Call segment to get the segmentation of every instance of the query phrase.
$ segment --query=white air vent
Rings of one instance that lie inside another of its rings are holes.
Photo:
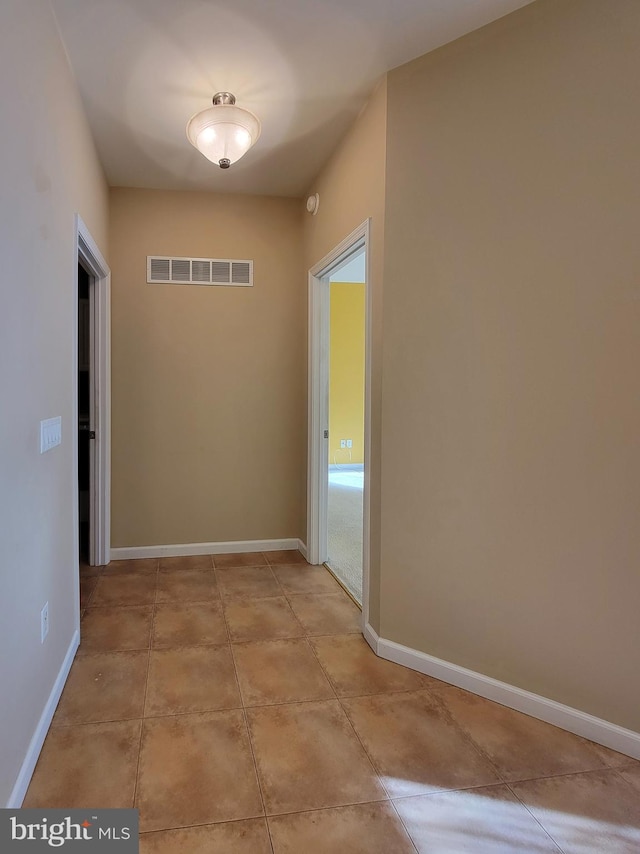
[[[160,256],[147,256],[147,282],[162,284],[187,284],[223,286],[235,286],[246,287],[253,286],[253,262],[249,260],[232,260],[193,258],[175,258]]]

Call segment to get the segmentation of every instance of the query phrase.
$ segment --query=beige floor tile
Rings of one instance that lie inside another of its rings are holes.
[[[181,569],[177,570],[161,570],[158,575],[157,603],[184,601],[206,601],[219,598],[216,576],[214,570]]]
[[[88,610],[81,623],[81,638],[80,653],[139,649],[149,648],[153,615],[153,606],[129,606],[95,607]]]
[[[140,810],[140,827],[143,832],[258,817],[264,814],[248,735],[242,710],[232,710],[144,720],[136,805]]]
[[[297,550],[275,550],[266,552],[265,551],[264,555],[269,564],[301,564],[308,565],[307,561],[301,553]]]
[[[615,769],[542,779],[511,784],[511,788],[563,850],[569,854],[636,854],[640,849],[640,797],[620,776]]]
[[[289,602],[292,609],[308,635],[325,635],[354,633],[361,634],[362,613],[344,592],[338,594],[320,595],[289,595]]]
[[[90,601],[97,584],[98,576],[80,576],[80,605],[81,609],[86,608]]]
[[[281,596],[272,598],[241,600],[228,600],[223,603],[231,641],[265,640],[283,638],[300,637],[304,635],[304,630],[295,617],[285,598]]]
[[[262,567],[232,567],[217,569],[216,573],[222,594],[227,598],[262,598],[282,595],[282,591],[274,577],[271,569],[266,565]]]
[[[334,852],[341,854],[415,854],[415,850],[401,822],[391,804],[380,802],[272,817],[268,819],[275,854],[328,854]]]
[[[361,636],[351,634],[315,638],[311,640],[322,665],[336,689],[338,696],[356,696],[386,692],[416,690],[423,688],[430,683],[429,678],[409,669],[378,658]]]
[[[167,649],[155,649],[151,651],[145,708],[145,716],[169,715],[241,707],[241,702],[229,645],[210,646],[179,647]]]
[[[251,819],[247,820],[174,830],[160,831],[142,834],[140,838],[140,854],[176,854],[180,852],[187,854],[271,854],[272,851],[265,819]]]
[[[277,814],[386,799],[384,790],[371,764],[337,700],[254,708],[246,710],[267,813]]]
[[[246,706],[262,705],[334,698],[334,693],[306,639],[302,638],[232,644],[233,653],[243,701]]]
[[[54,726],[103,721],[125,720],[142,717],[148,660],[148,651],[120,651],[77,656],[72,666],[53,720]]]
[[[181,602],[156,604],[152,640],[154,647],[225,643],[229,640],[221,604],[219,599],[205,602]]]
[[[603,768],[604,763],[599,752],[592,743],[564,730],[452,686],[433,686],[433,692],[439,696],[455,719],[486,754],[506,781],[514,781]]]
[[[128,574],[124,573],[109,575],[103,574],[99,579],[90,603],[91,606],[145,605],[154,604],[156,591],[157,573],[153,572],[141,572]]]
[[[212,556],[215,568],[251,566],[259,566],[268,564],[265,555],[261,552],[253,552],[249,553],[238,553],[216,554]]]
[[[425,794],[442,790],[489,785],[500,781],[488,762],[453,723],[427,691],[389,694],[347,699],[342,701],[345,710],[391,797]]]
[[[159,568],[161,571],[166,570],[182,570],[186,569],[195,570],[209,570],[213,569],[213,564],[212,555],[193,555],[189,556],[181,556],[160,558],[159,563]]]
[[[112,561],[108,566],[104,567],[104,574],[108,576],[123,575],[145,574],[157,572],[159,563],[158,559],[133,559],[117,561]]]
[[[26,808],[131,808],[133,803],[140,737],[141,721],[122,721],[106,723],[90,724],[51,729],[47,736],[23,805]]]
[[[417,849],[420,854],[548,854],[561,854],[558,848],[531,815],[503,784],[493,787],[441,793],[395,800],[394,804]]]
[[[335,594],[343,592],[339,584],[327,569],[323,566],[312,566],[305,563],[289,565],[273,565],[273,571],[286,594]]]

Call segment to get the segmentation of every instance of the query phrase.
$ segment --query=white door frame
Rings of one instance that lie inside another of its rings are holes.
[[[308,449],[307,558],[311,564],[322,564],[327,560],[328,524],[328,454],[330,307],[329,277],[335,269],[364,248],[365,252],[365,375],[363,533],[363,626],[367,624],[369,616],[370,507],[371,407],[371,324],[370,219],[359,226],[328,254],[309,270],[309,306]]]
[[[110,352],[110,270],[98,247],[80,216],[76,214],[76,223],[74,297],[74,386],[76,390],[73,413],[73,453],[74,467],[75,541],[76,555],[79,551],[78,492],[78,397],[77,393],[78,375],[77,355],[78,351],[78,288],[77,267],[79,262],[90,276],[90,369],[92,378],[89,429],[95,432],[95,440],[90,441],[90,544],[89,565],[107,565],[110,560],[110,521],[111,461],[110,412],[111,397]]]

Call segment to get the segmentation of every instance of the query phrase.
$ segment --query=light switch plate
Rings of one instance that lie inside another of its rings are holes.
[[[61,416],[40,421],[40,454],[44,453],[50,450],[54,447],[61,444],[62,438],[62,421]]]

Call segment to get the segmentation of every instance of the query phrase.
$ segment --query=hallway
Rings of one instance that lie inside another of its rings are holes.
[[[82,641],[27,795],[24,807],[139,807],[142,854],[221,852],[225,854],[330,854],[334,852],[488,852],[632,852],[640,847],[640,764],[573,735],[376,657],[359,634],[360,613],[325,568],[309,566],[297,551],[116,562],[106,570],[82,569]]]

